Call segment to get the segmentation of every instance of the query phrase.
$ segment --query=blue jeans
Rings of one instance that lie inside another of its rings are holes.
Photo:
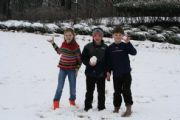
[[[59,101],[61,97],[64,85],[65,80],[67,75],[68,75],[69,82],[70,88],[70,96],[69,100],[73,100],[72,101],[76,99],[76,71],[74,70],[66,70],[60,69],[58,79],[58,84],[54,99],[54,101]]]

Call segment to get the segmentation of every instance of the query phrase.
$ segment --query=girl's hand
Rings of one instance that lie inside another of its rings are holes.
[[[51,37],[51,39],[46,40],[52,44],[54,43],[54,37]]]
[[[78,69],[75,69],[75,74],[77,78],[78,73]]]
[[[127,36],[123,36],[123,39],[125,43],[129,43],[130,42],[130,38]]]

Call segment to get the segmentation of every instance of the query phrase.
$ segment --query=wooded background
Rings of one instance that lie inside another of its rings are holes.
[[[149,16],[157,19],[157,20],[161,17],[165,17],[169,20],[171,20],[176,21],[180,15],[180,0],[0,0],[0,20],[10,20],[8,19],[25,20],[34,21],[41,20],[46,21],[44,20],[51,21],[62,20],[75,19],[79,18],[80,19],[90,18],[111,17],[116,17],[120,16],[129,17],[141,17],[138,19],[142,21],[146,18],[142,18],[145,16]]]

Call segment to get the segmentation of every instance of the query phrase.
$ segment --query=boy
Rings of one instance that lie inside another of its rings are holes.
[[[106,67],[105,54],[107,47],[107,46],[102,39],[103,39],[103,30],[100,28],[95,28],[92,33],[93,41],[85,46],[83,50],[82,55],[81,57],[82,61],[86,67],[85,73],[86,77],[86,89],[85,102],[85,106],[84,110],[87,111],[92,108],[93,95],[95,87],[95,85],[97,85],[98,99],[98,110],[100,111],[105,109],[105,79],[106,75],[105,70]]]
[[[113,112],[116,113],[118,113],[122,102],[122,98],[121,95],[122,93],[125,102],[126,108],[125,114],[124,112],[122,116],[122,117],[126,117],[130,116],[132,112],[131,107],[133,103],[131,92],[131,80],[132,82],[131,74],[131,70],[129,56],[127,55],[136,55],[137,51],[136,50],[131,43],[128,37],[124,36],[124,32],[122,28],[119,26],[118,26],[113,30],[112,34],[114,41],[108,48],[107,52],[108,64],[108,69],[109,73],[107,73],[107,78],[110,79],[110,75],[111,71],[113,72],[113,76],[114,92],[114,96],[113,101],[114,107],[115,107]],[[122,43],[122,38],[125,41],[123,42]]]

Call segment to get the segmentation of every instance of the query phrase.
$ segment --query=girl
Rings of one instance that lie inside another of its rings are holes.
[[[54,41],[54,37],[51,38],[53,39],[48,40],[53,46],[56,52],[60,55],[61,55],[60,60],[58,67],[60,68],[58,80],[58,84],[56,92],[54,97],[53,106],[54,110],[60,107],[60,102],[59,102],[61,97],[64,84],[66,76],[68,76],[70,87],[70,95],[69,102],[71,106],[75,106],[76,94],[76,77],[79,69],[81,65],[81,54],[79,46],[75,40],[75,33],[72,28],[67,28],[64,32],[64,41],[59,49],[59,47],[58,47]]]

